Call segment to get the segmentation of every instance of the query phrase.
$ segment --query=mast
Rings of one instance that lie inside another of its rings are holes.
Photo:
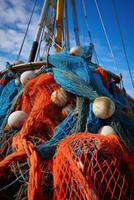
[[[55,43],[58,45],[55,45],[56,52],[58,52],[62,49],[60,47],[62,44],[62,39],[63,25],[62,27],[63,19],[63,10],[64,0],[57,0],[56,15],[56,34]]]
[[[34,61],[36,54],[39,42],[40,37],[42,30],[43,27],[45,23],[47,16],[49,5],[50,1],[49,0],[45,0],[43,6],[41,14],[38,25],[38,29],[36,33],[35,38],[33,42],[29,57],[29,62],[30,62]]]

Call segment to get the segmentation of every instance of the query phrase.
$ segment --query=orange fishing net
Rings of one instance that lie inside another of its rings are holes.
[[[16,107],[16,110],[22,110],[29,114],[28,120],[26,122],[22,128],[21,132],[25,132],[25,135],[30,134],[36,134],[36,136],[45,137],[46,140],[50,139],[55,128],[63,119],[63,117],[61,113],[62,108],[58,107],[58,106],[51,102],[51,95],[54,90],[58,88],[59,88],[59,86],[54,80],[51,74],[43,74],[38,77],[37,77],[30,81],[28,83],[25,87],[24,93],[23,94],[22,99],[19,100]]]
[[[84,134],[76,134],[66,138],[59,145],[54,161],[41,159],[35,149],[35,146],[50,139],[53,133],[55,128],[63,119],[61,108],[52,103],[50,98],[53,91],[59,87],[50,74],[43,74],[28,82],[24,89],[23,95],[19,98],[16,106],[16,110],[22,110],[28,113],[29,115],[21,130],[15,135],[3,135],[3,146],[0,152],[5,158],[1,158],[0,167],[0,191],[4,191],[0,194],[0,199],[15,199],[19,197],[21,199],[27,199],[27,191],[28,193],[28,200],[48,200],[53,199],[58,200],[85,199],[89,200],[94,199],[112,200],[117,199],[134,199],[133,192],[134,168],[133,164],[134,158],[128,155],[125,149],[116,136],[108,136],[108,137],[83,133]],[[8,190],[9,192],[4,192],[5,188],[9,188],[5,185],[11,185],[11,183],[18,174],[26,180],[23,182],[19,181]],[[25,192],[21,192],[23,188],[28,188]],[[10,196],[5,198],[6,193]],[[72,98],[69,102],[73,102]]]
[[[134,199],[133,188],[134,186],[132,180],[134,180],[132,177],[134,174],[134,157],[129,156],[117,137],[115,136],[105,136],[94,134],[80,133],[68,137],[62,141],[59,145],[56,156],[54,160],[53,166],[54,188],[54,199],[56,200],[60,199],[61,200],[73,199],[74,200],[102,200],[112,200],[116,199],[121,200],[130,200]]]
[[[36,140],[39,138],[38,143],[43,142],[47,140],[51,137],[55,127],[59,124],[63,117],[61,113],[61,109],[52,103],[50,98],[53,91],[59,87],[55,82],[53,78],[50,74],[45,74],[35,78],[29,82],[26,86],[24,90],[23,96],[19,99],[15,110],[23,110],[29,114],[28,118],[19,133],[13,136],[12,143],[12,147],[15,151],[0,162],[0,174],[2,178],[5,169],[10,165],[12,161],[22,160],[24,157],[28,157],[29,172],[28,195],[28,200],[44,199],[42,190],[41,186],[42,174],[40,159],[34,147],[33,140],[34,142],[34,136],[32,139],[32,143],[29,137],[31,135],[35,136]],[[4,149],[5,151],[6,146],[5,144]]]

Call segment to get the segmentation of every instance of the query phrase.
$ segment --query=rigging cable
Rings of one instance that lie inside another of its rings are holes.
[[[115,2],[116,1],[112,0],[113,7],[114,9],[114,13],[117,25],[121,40],[124,53],[126,60],[126,62],[127,64],[130,77],[133,88],[134,88],[134,81],[132,76],[131,69],[129,64],[128,57],[126,49],[125,44],[123,37],[122,31],[121,30],[121,26],[120,25],[118,16],[116,7]]]
[[[76,4],[75,0],[71,0],[72,15],[73,19],[74,32],[75,36],[76,45],[80,46],[79,30],[78,27],[78,18],[76,8]]]
[[[90,27],[88,22],[87,13],[86,9],[85,2],[84,0],[81,0],[82,8],[84,14],[86,26],[87,26],[88,34],[88,35],[90,39],[91,43],[93,43],[93,42],[90,31]],[[94,47],[95,58],[96,57],[97,64],[99,64],[99,61],[97,53]]]
[[[98,6],[97,0],[94,0],[96,7],[100,20],[102,27],[106,40],[108,44],[109,49],[114,62],[114,64],[116,68],[118,73],[119,73],[119,70],[116,64],[115,57],[110,43],[107,32],[106,33],[106,29],[103,21],[102,16],[100,12],[100,10]]]
[[[65,30],[65,44],[66,50],[69,50],[70,48],[70,38],[69,40],[70,37],[68,27],[68,12],[67,5],[67,1],[65,0],[64,3],[64,16]]]
[[[17,54],[16,60],[19,60],[20,55],[22,51],[22,49],[24,45],[25,40],[29,29],[29,27],[31,23],[32,18],[34,13],[37,1],[38,0],[34,0],[36,1],[34,2],[32,10],[31,15],[29,19],[29,21],[27,25],[27,26],[24,37],[22,41],[22,42],[18,55]]]

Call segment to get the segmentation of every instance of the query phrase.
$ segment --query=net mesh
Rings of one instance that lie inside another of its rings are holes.
[[[35,149],[35,146],[44,142],[45,141],[50,139],[53,132],[55,128],[63,119],[61,108],[52,103],[51,98],[50,99],[52,92],[60,86],[53,79],[52,75],[48,74],[42,74],[27,83],[24,90],[23,95],[19,97],[18,101],[16,105],[16,110],[23,110],[29,114],[27,119],[20,131],[16,133],[9,134],[10,131],[5,132],[5,133],[1,138],[1,151],[2,155],[0,165],[0,198],[5,199],[27,198],[28,195],[28,199],[44,199],[44,195],[41,185],[42,181],[42,177],[47,173],[47,166],[43,171],[42,161]],[[11,194],[10,192],[5,195],[5,191],[10,191],[11,188],[12,192]],[[1,181],[4,179],[6,180],[5,182]],[[51,169],[50,172],[51,175]]]
[[[120,143],[117,137],[113,136],[104,136],[82,133],[84,134],[79,133],[71,136],[63,140],[58,147],[58,151],[54,160],[53,168],[54,184],[54,200],[61,199],[71,199],[75,200],[77,199],[81,200],[102,199],[104,200],[111,199],[111,200],[116,199],[120,200],[124,199],[129,200],[134,198],[133,193],[132,175],[133,171],[129,165],[130,163],[130,159],[126,152],[126,151]]]
[[[28,83],[25,88],[23,95],[19,100],[16,107],[16,110],[22,110],[29,114],[28,118],[26,122],[23,126],[21,130],[21,132],[26,132],[23,134],[27,135],[36,134],[36,136],[39,136],[47,140],[50,139],[55,128],[63,119],[63,116],[61,112],[62,108],[59,107],[53,103],[52,103],[51,99],[51,95],[54,90],[59,88],[59,86],[54,80],[51,74],[43,74],[38,77],[35,78]]]
[[[134,169],[134,159],[132,156],[128,155],[126,150],[120,142],[118,138],[114,136],[107,137],[95,134],[77,133],[68,137],[66,134],[61,134],[64,136],[58,146],[54,159],[45,159],[39,156],[36,150],[37,146],[53,138],[58,139],[64,128],[67,132],[71,122],[65,124],[67,125],[60,131],[61,125],[56,136],[52,136],[56,127],[63,121],[62,108],[52,103],[50,96],[54,90],[59,88],[59,86],[54,80],[51,74],[43,74],[26,83],[23,94],[18,100],[16,106],[16,110],[22,110],[28,113],[28,118],[19,132],[11,130],[3,134],[0,139],[1,148],[0,153],[0,199],[28,199],[37,199],[41,200],[46,199],[50,200],[53,199],[57,200],[84,199],[105,199],[120,199],[118,200],[127,199],[134,199],[133,191]],[[73,101],[70,97],[69,104]]]

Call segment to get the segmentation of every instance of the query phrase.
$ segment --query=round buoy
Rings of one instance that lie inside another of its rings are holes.
[[[110,126],[107,125],[102,127],[98,130],[98,134],[99,133],[102,135],[106,135],[104,136],[111,135],[116,135],[116,133],[114,129]]]
[[[70,54],[73,55],[78,56],[82,56],[83,55],[83,51],[81,47],[79,46],[74,46],[76,47],[72,47],[70,50]]]
[[[63,108],[62,111],[63,116],[66,117],[72,110],[73,112],[74,106],[73,105],[69,104]]]
[[[24,62],[20,60],[17,60],[12,64],[15,65],[23,64]]]
[[[30,80],[33,78],[34,78],[35,74],[34,71],[26,71],[22,73],[20,79],[21,83],[24,85]]]
[[[109,98],[104,96],[100,96],[102,97],[97,97],[93,103],[93,112],[95,115],[97,117],[101,119],[105,119],[109,118],[114,114],[115,110],[115,105],[113,101]]]
[[[60,88],[56,90],[51,94],[51,100],[52,102],[60,107],[62,107],[66,105],[68,100],[68,97],[66,91],[62,88]]]
[[[8,118],[8,125],[13,128],[21,128],[26,120],[28,116],[28,114],[23,111],[16,111],[12,113],[11,113],[9,117]]]
[[[20,79],[17,77],[15,80],[15,85],[18,86],[21,84]]]

